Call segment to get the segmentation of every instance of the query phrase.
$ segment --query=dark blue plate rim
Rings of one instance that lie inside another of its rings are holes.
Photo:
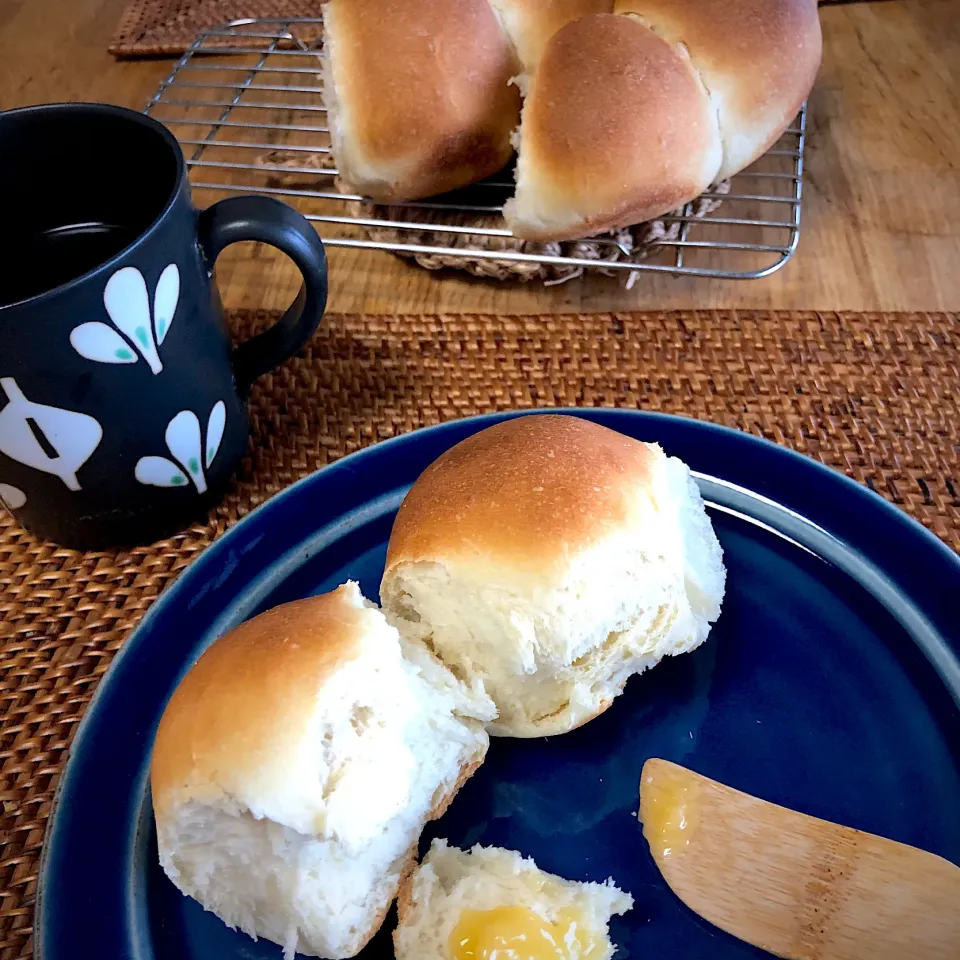
[[[721,457],[724,480],[790,511],[873,566],[895,591],[908,597],[939,636],[953,672],[960,649],[960,557],[919,522],[864,485],[823,464],[774,442],[714,423],[680,416],[629,409],[601,408],[546,408],[496,413],[448,421],[375,443],[321,468],[265,501],[201,553],[154,603],[120,649],[92,697],[69,750],[68,759],[54,795],[41,856],[35,914],[34,956],[43,959],[71,955],[65,944],[48,944],[44,934],[51,929],[56,907],[45,894],[62,868],[60,849],[70,824],[63,813],[81,776],[91,734],[100,709],[124,663],[191,584],[215,581],[219,567],[228,566],[232,551],[246,540],[250,531],[289,501],[300,498],[314,485],[342,473],[376,466],[377,460],[425,440],[452,435],[443,450],[476,431],[504,420],[536,414],[557,414],[584,417],[616,430],[639,420],[665,430],[694,431],[713,464],[711,475],[716,477],[717,448],[728,448]],[[125,918],[123,937],[129,956],[139,955],[132,932],[143,909],[131,884],[125,904],[117,906]],[[958,688],[930,658],[959,706]],[[699,454],[687,451],[682,456],[697,473]],[[139,798],[140,790],[130,790],[130,801]]]

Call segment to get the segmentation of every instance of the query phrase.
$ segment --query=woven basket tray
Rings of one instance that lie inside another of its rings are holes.
[[[597,262],[596,272],[618,277],[629,290],[639,277],[637,273],[603,268],[602,263],[621,261],[639,262],[658,252],[660,241],[677,239],[681,232],[681,224],[667,217],[596,235],[613,241],[603,247],[591,241],[539,242],[480,234],[448,234],[429,230],[430,223],[478,229],[503,226],[501,216],[450,210],[431,211],[398,205],[393,206],[364,201],[350,201],[345,204],[345,212],[350,218],[416,222],[425,224],[424,230],[396,230],[385,227],[363,228],[364,236],[378,243],[431,246],[592,259]],[[585,267],[504,260],[491,260],[447,254],[427,254],[393,250],[394,255],[413,261],[427,270],[454,269],[487,279],[543,282],[547,286],[572,280],[584,275]],[[295,173],[271,173],[264,178],[269,187],[288,189],[309,189],[316,184],[302,169],[331,169],[335,162],[331,154],[292,155],[281,147],[259,155],[254,161],[271,169],[288,165],[302,171]],[[694,219],[704,217],[719,208],[723,201],[712,197],[701,197],[672,213]],[[730,181],[723,181],[708,188],[710,194],[727,194],[730,189]]]
[[[39,854],[53,793],[75,726],[114,653],[162,589],[211,541],[266,498],[329,461],[384,438],[455,417],[504,409],[558,406],[614,406],[686,414],[746,430],[815,457],[866,484],[905,509],[951,545],[960,549],[960,320],[956,314],[735,313],[701,312],[568,316],[329,316],[306,351],[257,383],[251,396],[252,447],[226,500],[207,521],[169,540],[128,552],[82,554],[37,542],[0,513],[0,761],[2,808],[0,815],[0,960],[29,957]],[[233,316],[235,332],[242,338],[275,319],[257,313]]]

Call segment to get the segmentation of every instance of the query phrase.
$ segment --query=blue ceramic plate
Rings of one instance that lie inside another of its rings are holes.
[[[639,773],[648,756],[664,757],[776,803],[931,850],[960,863],[960,559],[896,508],[841,475],[770,443],[708,424],[668,416],[595,409],[580,415],[637,438],[659,442],[695,470],[725,552],[730,577],[722,615],[705,646],[632,680],[608,713],[571,734],[544,740],[495,740],[486,762],[431,832],[460,845],[501,845],[533,856],[543,869],[582,881],[612,878],[637,901],[634,910],[611,925],[621,958],[721,959],[767,956],[700,921],[669,892],[648,854],[636,817]],[[147,781],[151,744],[164,704],[185,670],[214,638],[269,606],[330,589],[348,578],[358,579],[366,596],[376,597],[392,518],[409,485],[437,455],[500,416],[449,423],[382,443],[328,467],[272,499],[205,552],[160,599],[118,655],[77,733],[46,845],[38,913],[38,955],[45,960],[81,958],[280,958],[279,947],[232,932],[169,884],[158,865]],[[387,929],[360,955],[366,959],[393,957]]]

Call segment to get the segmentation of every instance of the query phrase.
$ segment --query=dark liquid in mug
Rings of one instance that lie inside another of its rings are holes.
[[[54,289],[91,271],[116,255],[131,243],[140,231],[135,227],[97,222],[88,222],[61,226],[22,238],[13,244],[13,249],[0,270],[0,305],[10,305]]]

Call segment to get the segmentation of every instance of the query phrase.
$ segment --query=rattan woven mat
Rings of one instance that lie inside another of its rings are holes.
[[[237,19],[317,17],[323,0],[134,0],[125,10],[116,28],[108,50],[116,57],[131,57],[180,55],[200,33]],[[250,38],[250,45],[256,45],[258,39]],[[216,45],[214,40],[204,46]]]
[[[331,460],[386,437],[452,418],[489,411],[543,406],[619,406],[685,414],[744,429],[812,455],[862,481],[907,510],[957,550],[960,540],[960,314],[733,313],[702,312],[526,317],[459,316],[421,317],[329,316],[306,352],[257,384],[251,399],[253,442],[236,484],[209,521],[169,540],[133,552],[82,554],[37,542],[6,517],[0,520],[0,626],[3,671],[0,680],[0,764],[3,806],[0,821],[0,960],[28,955],[40,847],[56,780],[78,719],[115,651],[157,595],[215,537],[272,494]],[[239,337],[246,336],[271,318],[249,313],[232,318]]]
[[[324,0],[134,0],[125,9],[111,40],[109,51],[117,57],[133,57],[175,55],[181,54],[201,32],[236,19],[316,17]],[[818,0],[821,4],[838,0]],[[256,40],[251,38],[250,43],[255,44]]]

